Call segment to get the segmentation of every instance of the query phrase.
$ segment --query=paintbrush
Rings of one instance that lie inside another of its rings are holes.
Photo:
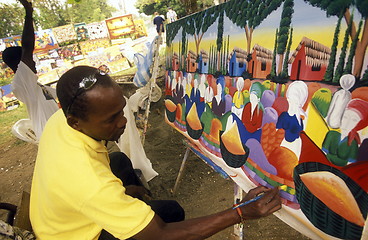
[[[263,197],[264,193],[261,193],[255,197],[254,198],[244,202],[238,204],[233,207],[233,209],[235,209],[239,207],[244,206],[248,204],[256,201]],[[282,185],[278,187],[280,188],[279,189],[283,190],[285,191],[287,187],[286,185]]]

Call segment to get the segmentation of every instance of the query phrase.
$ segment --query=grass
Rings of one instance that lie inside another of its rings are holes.
[[[5,144],[3,143],[14,141],[14,139],[17,139],[16,143],[19,144],[23,142],[23,141],[18,139],[11,133],[11,129],[14,124],[19,120],[24,118],[28,118],[28,115],[26,107],[23,103],[19,107],[13,110],[2,112],[0,112],[0,145]]]

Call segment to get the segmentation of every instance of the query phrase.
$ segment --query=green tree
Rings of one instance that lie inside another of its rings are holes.
[[[362,85],[366,85],[367,82],[368,84],[368,65],[361,79],[361,82],[364,84]]]
[[[348,25],[348,27],[346,30],[343,43],[341,50],[341,53],[340,53],[338,65],[336,67],[335,71],[335,75],[332,81],[338,83],[340,79],[340,78],[343,74],[343,71],[345,63],[345,59],[348,45],[349,39],[349,33],[351,29],[352,25],[352,19],[354,18],[351,18],[351,20]]]
[[[293,32],[293,28],[290,28],[290,34],[288,43],[286,51],[283,65],[283,69],[282,73],[284,73],[281,75],[288,76],[288,63],[290,51],[292,42]]]
[[[214,5],[213,0],[178,0],[137,0],[135,6],[139,11],[141,13],[148,15],[153,15],[155,11],[161,15],[165,15],[168,10],[167,8],[170,7],[176,12],[179,18],[181,18],[185,16],[205,9]]]
[[[36,0],[38,1],[34,1],[34,8],[38,10],[39,14],[39,16],[35,18],[35,20],[42,29],[47,29],[59,26],[66,25],[68,22],[68,16],[67,12],[66,5],[62,3],[58,0]]]
[[[171,62],[169,59],[172,59],[174,51],[173,52],[172,43],[173,39],[174,39],[181,27],[181,22],[183,22],[183,19],[178,19],[180,20],[176,21],[169,25],[166,25],[166,42],[167,46],[166,53],[168,54],[167,61],[168,61],[167,65],[170,69],[172,67]]]
[[[357,44],[355,52],[355,62],[353,72],[353,76],[360,77],[362,70],[364,59],[365,54],[368,44],[368,0],[336,0],[332,1],[322,0],[303,0],[314,6],[320,8],[326,12],[327,16],[340,16],[341,10],[344,10],[344,19],[348,25],[352,18],[349,7],[354,5],[358,11],[361,15],[361,18],[364,22],[362,32],[361,39],[357,41]],[[357,34],[356,26],[353,20],[352,25],[350,33],[350,38],[353,40]]]
[[[11,37],[9,36],[17,35],[21,35],[22,33],[24,18],[25,13],[23,8],[20,5],[16,4],[8,4],[0,3],[0,14],[2,18],[2,21],[0,21],[0,38]]]
[[[188,22],[184,19],[182,27],[181,45],[181,51],[180,55],[181,61],[181,69],[182,71],[186,71],[186,63],[185,58],[187,54],[188,46],[187,34],[186,33],[188,27],[187,23]]]
[[[166,25],[166,43],[168,47],[170,47],[172,43],[173,40],[177,34],[179,30],[182,26],[181,26],[184,21],[183,19],[180,19],[176,21],[169,25]]]
[[[276,56],[277,50],[278,34],[278,29],[276,29],[275,39],[274,46],[273,56],[271,69],[270,76],[271,79],[275,79],[276,75]]]
[[[224,10],[217,7],[217,11],[220,11],[220,13],[218,21],[218,25],[217,38],[216,42],[217,50],[217,71],[221,70],[220,69],[220,52],[222,48],[223,44],[223,40],[224,24]]]
[[[354,57],[357,44],[358,40],[359,40],[358,37],[361,31],[362,27],[362,25],[363,21],[361,20],[359,24],[358,31],[352,42],[349,50],[349,54],[348,58],[347,63],[344,70],[344,74],[352,74],[353,59]]]
[[[281,73],[283,65],[283,60],[289,35],[289,30],[290,28],[292,15],[294,11],[293,9],[294,5],[294,1],[292,0],[285,0],[282,11],[279,29],[278,43],[277,46],[277,53],[279,56],[279,66],[277,72],[279,74]]]
[[[194,37],[195,44],[196,48],[196,54],[198,55],[199,51],[199,47],[202,40],[204,34],[213,23],[217,20],[219,13],[220,12],[216,11],[214,7],[208,9],[204,11],[199,12],[193,16],[189,18],[187,18],[187,23],[186,32]]]
[[[245,29],[246,38],[247,42],[247,52],[250,53],[252,37],[254,29],[258,27],[263,20],[280,6],[283,0],[233,0],[225,3],[226,15],[233,23],[240,27]]]
[[[332,81],[334,75],[334,71],[336,58],[337,48],[339,37],[341,22],[343,15],[342,13],[341,13],[336,26],[334,34],[333,42],[331,48],[331,52],[328,65],[324,76],[324,80],[329,82]]]
[[[72,4],[72,6],[69,10],[72,17],[72,22],[77,23],[85,22],[86,23],[98,22],[111,17],[113,12],[118,10],[107,4],[107,0],[89,0],[87,1],[80,1],[80,3]]]

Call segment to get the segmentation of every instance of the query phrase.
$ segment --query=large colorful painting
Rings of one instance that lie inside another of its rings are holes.
[[[291,226],[312,239],[368,239],[368,96],[368,59],[366,55],[368,40],[367,1],[252,0],[233,0],[181,19],[167,26],[166,36],[167,46],[165,92],[166,122],[185,136],[214,164],[220,167],[241,187],[246,191],[258,184],[271,187],[281,187],[280,194],[283,200],[283,207],[276,215]]]
[[[62,44],[66,42],[71,42],[76,40],[77,38],[76,32],[74,28],[73,24],[67,24],[69,25],[60,26],[52,29],[54,35],[56,39],[59,44]]]
[[[107,27],[105,21],[103,21],[99,22],[91,23],[87,24],[87,29],[89,36],[89,40],[99,39],[108,38],[109,35]]]
[[[9,37],[2,39],[4,44],[5,44],[5,47],[20,46],[21,46],[21,36],[19,35],[15,36]]]
[[[116,39],[121,37],[135,32],[135,27],[133,18],[131,14],[121,16],[117,17],[111,18],[105,20],[108,30],[110,37],[110,39]]]
[[[84,41],[89,39],[89,34],[87,29],[87,25],[84,23],[76,23],[78,24],[74,24],[74,28],[76,32],[77,36],[77,40],[80,41]]]
[[[58,44],[54,35],[52,31],[52,29],[45,29],[47,30],[42,30],[35,32],[35,52],[42,51],[44,51],[58,48]]]

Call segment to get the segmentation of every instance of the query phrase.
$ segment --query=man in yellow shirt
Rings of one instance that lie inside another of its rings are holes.
[[[204,239],[232,225],[247,219],[253,219],[269,215],[281,208],[281,201],[277,189],[268,189],[264,187],[255,188],[248,193],[244,200],[248,200],[263,192],[262,198],[249,204],[236,208],[232,208],[212,215],[184,221],[180,221],[183,216],[180,206],[169,203],[164,211],[157,210],[134,196],[139,197],[141,192],[139,187],[123,186],[119,176],[115,176],[110,166],[110,160],[105,145],[105,141],[117,141],[125,129],[126,121],[123,110],[126,103],[121,88],[105,73],[95,68],[86,66],[79,66],[73,68],[62,75],[57,86],[57,94],[62,108],[51,117],[46,125],[40,141],[31,190],[30,217],[33,229],[38,239],[43,240],[66,239],[70,240],[77,239],[97,240],[116,239],[168,239]],[[165,214],[170,215],[166,220]]]

